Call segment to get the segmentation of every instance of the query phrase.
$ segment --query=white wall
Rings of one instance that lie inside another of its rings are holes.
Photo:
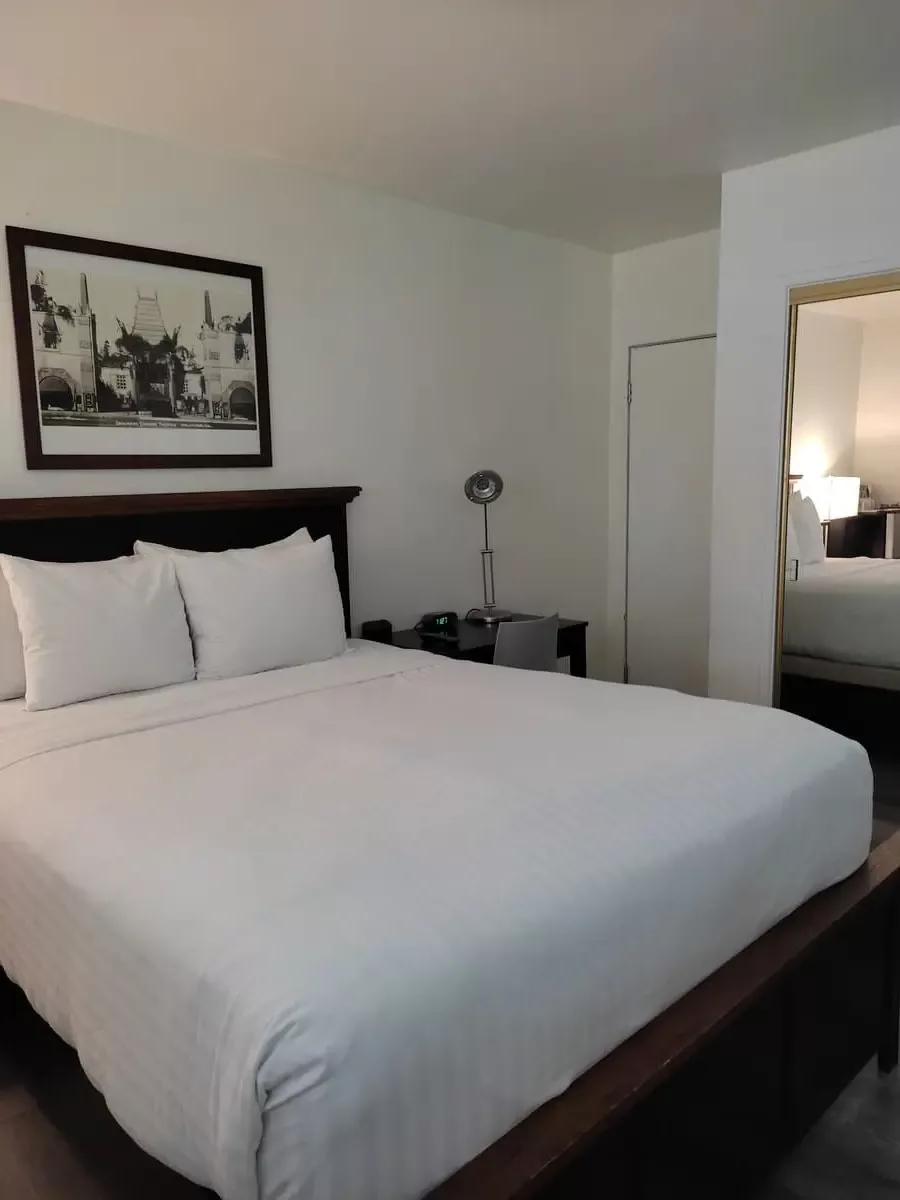
[[[795,474],[848,476],[854,474],[854,466],[863,341],[863,325],[856,320],[801,307],[798,315],[790,457],[790,471]]]
[[[710,333],[716,330],[719,231],[712,231],[614,255],[612,271],[612,315],[609,459],[609,536],[606,669],[607,677],[621,680],[624,657],[625,506],[626,389],[629,344]]]
[[[900,502],[900,319],[884,319],[865,323],[863,327],[862,354],[856,434],[856,451],[854,473],[873,488],[876,499],[883,503]]]
[[[900,191],[900,126],[723,176],[716,404],[710,655],[711,694],[764,703],[771,701],[777,574],[776,564],[788,290],[793,285],[895,269],[900,263],[900,222],[897,215],[897,196]]]
[[[480,513],[463,498],[462,481],[475,468],[494,467],[508,484],[494,511],[498,599],[506,605],[589,618],[595,645],[601,639],[605,612],[609,297],[610,259],[598,253],[331,183],[272,161],[240,162],[5,103],[0,106],[0,218],[3,222],[258,263],[264,266],[275,465],[270,471],[26,472],[7,276],[0,274],[0,493],[6,496],[343,484],[361,484],[365,492],[349,509],[355,620],[382,615],[406,624],[431,607],[466,608],[480,602]]]

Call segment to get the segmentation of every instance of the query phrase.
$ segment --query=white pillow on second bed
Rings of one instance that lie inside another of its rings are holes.
[[[794,562],[800,563],[801,559],[800,545],[795,526],[793,515],[789,508],[787,517],[786,536],[786,565],[790,574],[791,563]]]
[[[190,680],[195,676],[189,629],[173,565],[169,557],[128,557],[108,561],[65,564],[40,562],[0,554],[0,563],[16,614],[24,658],[26,708],[31,710],[52,708],[100,696],[154,688]]]
[[[294,544],[198,555],[172,554],[191,629],[198,679],[226,678],[324,660],[341,654],[346,647],[342,601],[334,567],[331,537],[326,537],[307,545]]]
[[[789,499],[789,513],[792,519],[798,545],[800,562],[805,565],[814,564],[824,561],[825,555],[821,524],[814,502],[808,497],[804,497],[796,490],[791,492]]]

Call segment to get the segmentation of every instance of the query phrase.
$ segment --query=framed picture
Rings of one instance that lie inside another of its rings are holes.
[[[75,469],[272,466],[272,459],[262,272],[261,267],[8,226],[7,239],[27,466],[31,469]]]

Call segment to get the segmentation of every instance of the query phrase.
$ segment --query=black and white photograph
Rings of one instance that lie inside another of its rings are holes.
[[[7,228],[27,462],[30,468],[65,467],[271,465],[261,269],[240,264],[40,232]]]

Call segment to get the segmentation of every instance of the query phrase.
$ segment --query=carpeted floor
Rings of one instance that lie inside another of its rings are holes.
[[[760,1195],[759,1200],[896,1200],[900,1193],[900,1073],[880,1078],[873,1062],[857,1078],[779,1171],[775,1179]]]
[[[897,1200],[900,1195],[900,1070],[889,1077],[880,1077],[873,1062],[859,1075],[778,1172],[776,1177],[758,1200]],[[900,762],[883,755],[872,760],[875,783],[875,811],[872,843],[876,845],[900,829]]]

